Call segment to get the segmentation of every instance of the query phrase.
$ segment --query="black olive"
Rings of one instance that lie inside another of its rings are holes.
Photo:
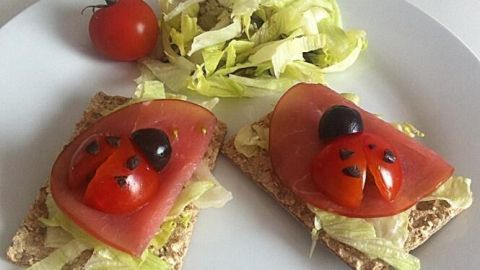
[[[325,140],[331,139],[335,138],[339,136],[351,134],[358,133],[363,131],[363,122],[359,112],[352,108],[342,105],[335,105],[326,110],[322,116],[319,123],[319,135],[320,139]]]
[[[85,151],[91,155],[95,155],[99,153],[100,151],[100,146],[98,142],[98,141],[95,140],[91,142],[85,147]]]
[[[143,129],[137,130],[131,134],[131,138],[133,142],[136,146],[141,152],[155,170],[159,171],[166,166],[170,158],[172,150],[170,142],[166,133],[161,130],[152,128]]]

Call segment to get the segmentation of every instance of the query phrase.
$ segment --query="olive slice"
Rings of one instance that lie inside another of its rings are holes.
[[[131,138],[134,144],[144,156],[145,158],[156,171],[159,171],[164,168],[167,164],[170,158],[172,150],[170,142],[167,134],[160,129],[150,128],[136,130],[136,131],[131,134]]]
[[[319,136],[321,140],[327,140],[335,138],[339,136],[358,133],[363,131],[363,122],[361,116],[358,111],[350,107],[342,105],[334,105],[324,112],[320,120],[319,125]]]

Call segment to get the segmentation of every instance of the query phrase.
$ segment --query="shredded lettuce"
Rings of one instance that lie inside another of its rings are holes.
[[[235,137],[234,142],[235,149],[246,157],[249,158],[257,154],[260,150],[264,150],[268,149],[269,128],[256,124],[248,125],[241,128]]]
[[[376,233],[376,237],[382,238],[386,240],[391,241],[393,245],[399,248],[403,248],[409,234],[408,227],[408,219],[410,211],[408,210],[389,217],[369,218],[365,220],[373,225]]]
[[[141,60],[140,63],[146,67],[148,71],[152,74],[161,82],[165,85],[167,89],[173,92],[180,92],[186,88],[186,83],[190,76],[190,74],[193,70],[193,69],[181,67],[175,64],[168,63],[164,63],[160,61],[148,58]]]
[[[134,269],[143,270],[169,270],[172,268],[170,264],[154,254],[146,251],[142,258],[137,258],[133,257],[121,252],[105,247],[97,247],[94,251],[93,255],[87,262],[84,267],[87,270],[121,269],[130,270]]]
[[[360,218],[350,218],[323,211],[311,206],[309,207],[315,214],[314,227],[312,230],[312,250],[317,241],[320,230],[324,230],[329,236],[341,242],[356,248],[373,258],[380,258],[388,263],[397,269],[420,269],[420,263],[418,259],[404,251],[404,245],[408,237],[408,219],[410,210],[405,211],[393,216],[387,217],[362,219]],[[472,193],[470,188],[471,180],[468,178],[457,176],[453,176],[443,184],[434,192],[422,200],[444,200],[448,202],[453,209],[465,209],[471,206],[473,199]]]
[[[164,246],[168,241],[170,237],[176,228],[177,226],[177,221],[175,220],[169,220],[164,222],[161,226],[159,231],[158,232],[152,240],[150,244],[156,248],[158,248]]]
[[[342,28],[340,11],[335,0],[254,0],[250,1],[215,0],[161,1],[160,6],[164,15],[160,23],[162,30],[162,48],[170,63],[152,59],[142,60],[141,79],[148,81],[154,79],[163,82],[167,91],[186,94],[192,91],[202,95],[214,97],[250,97],[270,95],[284,91],[298,82],[324,83],[324,73],[341,71],[351,66],[366,47],[365,31],[359,30],[346,30]]]
[[[57,248],[61,247],[69,242],[74,239],[71,234],[66,231],[60,227],[54,226],[56,227],[49,227],[46,233],[45,241],[44,243],[45,247],[56,248]]]
[[[344,98],[358,106],[359,106],[360,100],[360,98],[357,94],[353,93],[341,93],[342,97],[344,97]]]
[[[223,207],[226,203],[232,199],[232,194],[223,187],[218,182],[211,172],[206,162],[202,162],[194,173],[191,181],[187,184],[182,192],[177,199],[168,216],[169,219],[179,216],[183,211],[186,206],[192,203],[199,208],[218,208]]]
[[[34,264],[27,269],[32,270],[60,270],[64,266],[66,262],[70,262],[79,255],[85,250],[90,248],[90,246],[82,241],[83,240],[74,239],[54,251],[48,256],[42,260]]]
[[[320,34],[316,35],[306,36],[290,39],[286,39],[267,43],[256,52],[249,57],[249,61],[255,64],[262,64],[260,63],[271,61],[275,76],[278,78],[283,71],[286,64],[296,60],[303,60],[303,53],[319,49],[325,45],[325,36]]]
[[[201,209],[208,208],[221,208],[229,201],[233,198],[231,193],[222,186],[221,186],[216,178],[212,173],[209,168],[207,162],[202,162],[195,172],[192,178],[194,183],[200,182],[207,181],[215,185],[210,189],[205,192],[195,200],[192,202],[195,206]]]
[[[424,137],[425,135],[424,133],[419,130],[412,124],[407,122],[397,123],[393,122],[392,125],[397,129],[406,135],[412,138],[419,137]]]
[[[448,202],[453,208],[458,209],[465,209],[471,206],[473,202],[473,195],[470,187],[471,183],[471,179],[465,177],[459,176],[453,176],[444,183],[434,192],[428,196],[423,199],[424,201],[431,200],[444,200]]]
[[[190,50],[187,54],[190,56],[197,51],[210,46],[223,42],[233,39],[241,33],[241,23],[239,19],[234,19],[233,23],[220,29],[211,31],[205,32],[197,36],[193,39],[193,43]]]
[[[153,80],[149,80],[147,81],[143,81],[142,83],[138,84],[136,89],[134,93],[134,98],[141,100],[162,99],[166,98],[165,92],[165,88],[163,83],[159,81]]]
[[[186,100],[188,99],[186,95],[171,93],[165,91],[165,88],[163,83],[159,81],[151,81],[147,80],[142,82],[138,84],[132,100],[129,104],[144,101],[156,99],[173,99]],[[219,99],[215,97],[210,99],[202,101],[198,101],[194,102],[207,109],[211,110],[219,103]]]
[[[316,232],[321,229],[325,231],[330,236],[338,241],[351,246],[366,254],[372,258],[379,258],[385,261],[396,269],[404,270],[420,269],[420,263],[419,259],[405,251],[403,247],[405,241],[408,234],[406,227],[408,223],[408,212],[399,214],[391,217],[387,217],[372,219],[350,218],[338,215],[310,207],[310,208],[316,215],[315,217],[317,221],[315,224],[320,227],[315,228]],[[398,230],[387,229],[389,225],[394,225]]]

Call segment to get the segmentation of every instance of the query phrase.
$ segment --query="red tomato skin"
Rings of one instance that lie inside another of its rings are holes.
[[[312,163],[312,176],[317,188],[335,202],[346,207],[353,208],[357,208],[361,204],[363,197],[363,190],[365,185],[367,166],[365,154],[363,150],[362,139],[362,134],[353,134],[340,137],[333,140],[315,157]],[[358,177],[349,176],[342,171],[345,169],[354,166],[358,169],[359,175]],[[354,152],[350,157],[343,160],[340,156],[341,149]]]
[[[401,167],[401,160],[397,155],[398,151],[391,145],[382,138],[373,134],[364,134],[363,145],[368,166],[368,171],[373,179],[380,194],[386,201],[393,201],[396,197],[403,183],[403,175]],[[384,159],[385,151],[390,150],[395,156],[396,160],[392,163],[386,162]],[[372,147],[373,144],[376,147]]]
[[[83,198],[85,203],[90,206],[105,213],[120,214],[126,214],[137,210],[147,203],[152,196],[157,192],[160,182],[160,178],[156,171],[150,168],[147,161],[136,151],[128,138],[123,138],[121,147],[117,150],[102,164],[97,169],[95,175],[88,185]],[[135,156],[138,160],[138,166],[132,170],[127,167],[127,160]]]
[[[95,48],[102,54],[108,58],[119,61],[131,61],[139,59],[148,55],[155,47],[158,35],[158,26],[156,17],[153,11],[148,4],[141,0],[119,0],[118,2],[109,6],[97,10],[91,17],[89,25],[89,32],[90,38]]]
[[[74,189],[79,188],[85,184],[89,182],[94,175],[97,168],[113,153],[114,149],[110,144],[108,144],[104,136],[99,136],[97,135],[87,139],[85,142],[77,151],[74,156],[71,163],[71,167],[70,174],[68,178],[68,183],[69,187]],[[95,141],[99,142],[98,143],[98,153],[94,154],[89,154],[86,150],[87,145]]]

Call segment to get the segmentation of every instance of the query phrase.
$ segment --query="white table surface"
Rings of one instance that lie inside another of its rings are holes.
[[[427,14],[435,19],[448,29],[455,35],[480,59],[480,0],[405,0],[417,7]],[[16,15],[39,0],[1,0],[0,7],[0,28]],[[380,2],[389,0],[377,0]],[[351,0],[354,1],[362,1],[360,0]],[[98,2],[103,2],[100,0]]]

